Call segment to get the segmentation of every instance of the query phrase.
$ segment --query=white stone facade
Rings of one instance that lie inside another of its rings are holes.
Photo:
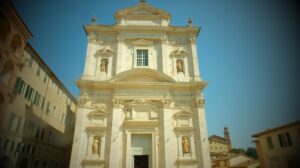
[[[90,168],[94,167],[119,168],[149,167],[154,168],[170,168],[174,167],[187,168],[210,167],[210,161],[203,92],[207,83],[201,79],[198,67],[198,61],[196,41],[200,28],[191,26],[177,27],[170,25],[170,14],[162,10],[155,8],[142,1],[138,5],[118,11],[115,13],[116,25],[100,25],[94,22],[84,27],[88,37],[88,43],[84,73],[80,79],[76,82],[81,91],[78,108],[70,167],[74,168],[79,167]]]

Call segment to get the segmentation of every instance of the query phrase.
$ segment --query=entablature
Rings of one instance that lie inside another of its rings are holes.
[[[200,27],[193,27],[173,26],[163,26],[165,27],[159,26],[145,26],[139,25],[141,26],[123,25],[84,25],[84,29],[87,35],[88,34],[93,32],[98,33],[105,34],[109,33],[110,34],[118,34],[124,32],[132,32],[134,33],[143,32],[143,33],[147,32],[162,33],[175,35],[176,34],[188,34],[192,35],[197,36],[200,31]]]
[[[180,82],[173,83],[167,82],[116,82],[104,81],[84,80],[79,80],[75,82],[80,89],[90,88],[88,89],[107,89],[126,88],[156,88],[175,89],[181,89],[179,88],[186,89],[198,89],[202,90],[203,89],[207,86],[207,82],[203,81]]]

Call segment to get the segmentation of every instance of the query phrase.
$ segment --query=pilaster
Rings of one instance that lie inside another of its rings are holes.
[[[119,100],[113,100],[113,109],[111,115],[111,133],[109,149],[110,149],[109,160],[109,167],[113,168],[117,168],[122,167],[122,159],[123,141],[123,135],[121,131],[121,127],[123,123],[124,116],[123,111],[124,106],[120,104]]]
[[[161,60],[162,58],[162,69],[164,74],[170,75],[169,64],[169,60],[167,48],[167,37],[163,37],[162,39],[161,37],[161,53],[162,51],[161,56],[162,54],[161,58],[162,56]]]
[[[82,133],[84,132],[84,121],[86,110],[85,108],[77,108],[76,114],[76,118],[77,118],[75,127],[73,143],[72,149],[72,153],[70,163],[70,167],[78,167],[78,165],[81,165],[81,161],[84,159],[84,155],[86,152],[84,147],[86,146],[86,134]]]
[[[120,73],[121,72],[122,72],[123,57],[126,55],[122,55],[124,46],[124,38],[122,37],[118,37],[117,46],[116,65],[116,74]]]
[[[161,147],[163,152],[162,156],[164,157],[160,158],[163,160],[163,165],[160,167],[169,167],[172,165],[174,165],[174,159],[176,159],[172,156],[175,154],[173,150],[175,149],[175,145],[171,142],[175,140],[172,138],[174,135],[172,127],[172,109],[168,107],[165,105],[163,108],[161,119],[161,129],[163,132],[162,140],[161,141],[162,145],[159,147]]]
[[[190,37],[190,43],[192,58],[193,68],[194,76],[194,80],[196,81],[200,81],[201,79],[199,68],[198,59],[197,49],[196,42],[196,38],[194,37]]]
[[[211,163],[209,147],[208,135],[207,131],[206,120],[206,116],[204,106],[204,100],[198,100],[197,103],[197,113],[196,113],[198,121],[197,126],[198,124],[199,132],[198,130],[199,135],[196,135],[198,140],[199,163],[200,167],[209,168],[211,167]]]
[[[87,46],[87,48],[86,57],[84,71],[83,75],[86,75],[91,76],[93,72],[91,69],[92,62],[91,61],[94,48],[93,45],[94,47],[94,45],[90,39]]]

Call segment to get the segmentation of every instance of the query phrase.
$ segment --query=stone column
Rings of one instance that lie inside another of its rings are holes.
[[[162,67],[163,73],[171,76],[169,66],[169,57],[167,51],[167,37],[163,37],[162,39],[161,37],[161,48],[162,54],[161,52],[162,62],[161,60],[162,64]]]
[[[116,74],[120,73],[121,71],[122,73],[122,66],[124,66],[123,63],[123,57],[126,55],[123,55],[124,38],[122,37],[118,37],[117,51],[116,60],[115,59],[116,63]]]
[[[199,156],[198,160],[200,161],[199,164],[200,165],[199,167],[209,168],[211,167],[211,163],[209,147],[207,130],[206,121],[205,109],[204,109],[203,105],[197,107],[197,114],[198,124],[199,134],[197,135],[199,140],[198,148]]]
[[[182,145],[182,139],[180,135],[178,133],[177,137],[177,141],[178,145],[177,144],[178,148],[178,159],[181,160],[183,156]]]
[[[114,106],[111,115],[111,122],[112,120],[111,127],[111,135],[110,144],[109,149],[110,147],[109,162],[109,167],[113,168],[117,168],[122,167],[122,154],[123,150],[122,141],[123,143],[122,133],[120,130],[121,125],[122,127],[124,115],[122,114],[123,108],[124,107],[120,104],[119,100],[113,100]]]
[[[163,132],[163,145],[160,147],[164,148],[162,150],[164,151],[162,159],[163,159],[165,163],[164,163],[163,167],[169,167],[174,164],[174,159],[176,158],[173,158],[174,154],[172,151],[174,150],[174,144],[175,146],[177,145],[172,143],[173,139],[172,140],[173,135],[172,122],[172,109],[165,107],[164,108],[162,114],[161,122],[162,126],[161,128]]]
[[[192,159],[196,159],[195,146],[194,134],[193,136],[192,134],[190,137],[190,141],[191,155]]]
[[[70,163],[70,168],[76,167],[80,167],[81,163],[85,156],[84,155],[86,154],[85,147],[87,147],[87,136],[85,132],[84,131],[85,127],[84,122],[86,117],[85,114],[87,114],[87,110],[83,107],[78,107],[76,113],[76,117],[77,119],[75,127],[73,143],[72,150],[71,158]]]
[[[199,72],[198,57],[196,43],[196,37],[190,37],[190,43],[192,58],[194,76],[194,80],[199,81],[201,80],[200,71]]]
[[[126,151],[125,155],[126,163],[126,168],[129,168],[133,167],[131,166],[132,162],[131,164],[132,159],[132,155],[131,142],[131,134],[132,133],[128,132],[126,134],[126,149],[125,153]]]
[[[94,46],[93,41],[96,39],[92,39],[95,37],[92,36],[90,37],[89,38],[87,48],[86,57],[84,71],[83,75],[92,75],[94,72],[91,68],[92,63],[91,63],[94,51]]]
[[[105,138],[106,140],[105,136],[106,137],[104,133],[101,137],[100,153],[100,159],[103,160],[104,160],[105,144]]]

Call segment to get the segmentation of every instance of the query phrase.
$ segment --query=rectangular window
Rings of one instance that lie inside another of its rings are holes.
[[[46,110],[46,114],[49,115],[50,111],[50,104],[48,100]]]
[[[16,152],[20,152],[20,148],[21,144],[19,143],[18,143],[16,148]]]
[[[10,141],[11,140],[6,139],[5,143],[4,144],[3,149],[6,150],[8,145],[9,145]]]
[[[14,147],[14,143],[16,142],[12,141],[10,151],[13,151]]]
[[[32,67],[33,62],[33,58],[30,56],[29,55],[29,59],[28,63],[29,67]]]
[[[42,98],[41,110],[42,109],[43,111],[44,106],[45,98]]]
[[[18,91],[18,89],[21,83],[21,81],[20,77],[17,77],[14,88],[13,92],[15,95]]]
[[[43,140],[45,132],[45,131],[44,127],[42,130],[40,139]]]
[[[28,101],[32,100],[32,96],[34,91],[33,88],[32,88],[29,86],[30,87],[28,97],[27,101],[28,99]]]
[[[36,75],[39,76],[40,76],[40,66],[37,64],[38,67],[37,68]]]
[[[278,134],[278,137],[279,143],[281,147],[285,147],[292,146],[292,141],[289,133],[287,132],[285,133]]]
[[[273,149],[274,147],[273,142],[271,137],[267,137],[266,141],[267,139],[267,142],[269,149]]]
[[[33,93],[34,92],[33,97],[32,101],[33,99],[33,104],[37,105],[38,95],[38,91],[37,93],[34,89]]]
[[[52,133],[53,132],[49,131],[48,136],[48,141],[49,143],[52,138]]]
[[[24,86],[24,82],[25,81],[21,80],[18,88],[18,94],[21,94]]]
[[[28,99],[29,99],[29,95],[30,87],[31,86],[27,85],[25,93],[25,98]]]
[[[17,131],[17,130],[19,126],[20,121],[20,117],[15,114],[12,114],[11,117],[11,119],[9,127],[11,131]]]
[[[148,50],[142,49],[138,49],[137,52],[137,66],[148,66]]]
[[[44,79],[43,82],[46,83],[48,78],[47,74],[45,73]]]

